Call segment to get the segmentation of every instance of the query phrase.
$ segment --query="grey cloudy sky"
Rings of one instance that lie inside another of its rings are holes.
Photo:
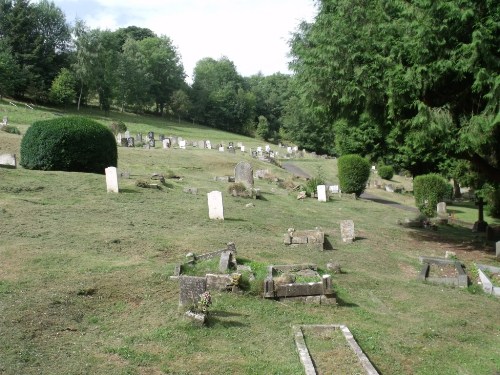
[[[112,30],[131,25],[148,28],[160,35],[166,35],[171,39],[181,55],[186,74],[191,77],[196,62],[205,57],[219,58],[225,56],[233,61],[241,75],[248,76],[261,72],[266,76],[277,72],[288,73],[289,50],[288,41],[302,20],[312,21],[316,13],[314,0],[90,0],[86,1],[68,0],[53,0],[55,4],[63,10],[69,23],[73,23],[76,18],[83,19],[89,27]]]

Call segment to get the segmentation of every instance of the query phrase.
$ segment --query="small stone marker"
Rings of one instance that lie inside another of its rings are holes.
[[[186,141],[184,140],[179,140],[179,148],[182,149],[186,149]]]
[[[209,217],[210,219],[219,220],[224,220],[223,207],[222,193],[219,191],[213,191],[209,193],[207,193],[208,201],[209,213]]]
[[[253,169],[250,163],[242,161],[237,164],[235,168],[235,183],[240,183],[244,184],[247,189],[249,189],[253,188],[254,184]]]
[[[105,169],[107,192],[112,192],[117,193],[119,192],[118,183],[117,168],[115,167],[109,167]]]
[[[351,243],[353,242],[355,238],[354,227],[354,222],[351,220],[342,220],[340,223],[340,228],[342,240],[345,243]]]
[[[200,299],[200,295],[206,291],[206,287],[207,283],[206,281],[206,277],[184,276],[179,276],[180,286],[179,305],[184,306],[192,305],[196,305]]]
[[[447,210],[446,203],[444,202],[439,202],[437,205],[437,214],[440,215],[447,215]]]
[[[327,200],[326,186],[324,185],[318,185],[317,187],[318,201],[321,202],[326,202]]]
[[[0,167],[6,168],[10,168],[15,169],[17,166],[16,159],[16,155],[14,154],[1,154],[0,157]]]

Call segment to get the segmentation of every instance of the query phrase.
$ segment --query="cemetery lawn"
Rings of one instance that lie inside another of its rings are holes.
[[[304,183],[284,170],[244,154],[194,148],[162,150],[157,143],[157,149],[119,148],[118,170],[130,173],[130,178],[119,178],[120,194],[106,193],[105,175],[0,168],[0,374],[304,374],[293,339],[292,326],[304,324],[346,324],[362,349],[381,374],[492,374],[500,372],[500,299],[485,295],[476,284],[462,289],[417,281],[421,266],[419,256],[444,257],[446,250],[453,251],[469,271],[475,263],[500,266],[485,235],[454,225],[440,226],[437,231],[399,227],[396,221],[416,214],[369,200],[334,197],[324,204],[312,199],[296,200],[297,193],[287,191],[271,180],[255,180],[256,187],[261,189],[263,199],[257,200],[230,197],[227,183],[213,180],[215,176],[233,175],[235,165],[242,160],[250,162],[254,169],[269,169],[273,176],[297,184]],[[258,286],[242,294],[212,293],[208,327],[198,328],[185,319],[178,305],[179,285],[169,278],[176,264],[184,261],[187,252],[199,254],[223,249],[230,240],[236,244],[237,257],[256,267],[259,278],[266,273],[263,265],[315,263],[323,270],[328,262],[340,262],[343,273],[331,275],[339,306],[270,301],[258,296]],[[266,145],[259,140],[194,125],[112,112],[109,117],[86,112],[105,125],[117,119],[124,120],[133,136],[138,132],[181,136],[189,140],[211,139],[212,143],[242,142],[247,148]],[[306,230],[321,226],[334,250],[284,246],[283,235],[289,229]],[[55,109],[14,107],[0,101],[0,112],[24,133],[33,120],[55,117]],[[206,193],[215,190],[223,192],[225,221],[209,221]],[[328,179],[335,183],[335,160],[307,157],[296,165],[321,165]],[[181,177],[167,180],[161,190],[136,187],[136,180],[149,181],[152,172]],[[19,153],[21,136],[0,132],[0,153]],[[341,244],[339,223],[348,218],[355,222],[356,242]],[[186,187],[197,187],[197,195],[182,192]],[[386,193],[370,188],[372,194]],[[390,200],[401,199],[395,193]],[[403,196],[405,204],[413,204]],[[324,351],[320,344],[315,350]]]

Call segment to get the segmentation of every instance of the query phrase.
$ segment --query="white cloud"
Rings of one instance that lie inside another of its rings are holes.
[[[70,0],[56,0],[55,3],[63,9],[70,8],[92,28],[111,29],[133,25],[148,28],[159,34],[170,37],[181,55],[186,74],[191,75],[196,62],[205,57],[219,58],[224,55],[234,62],[240,74],[247,76],[261,72],[266,75],[281,71],[288,72],[287,65],[289,48],[287,43],[291,32],[295,31],[301,20],[312,20],[316,12],[313,0],[144,0],[96,0],[74,3]]]

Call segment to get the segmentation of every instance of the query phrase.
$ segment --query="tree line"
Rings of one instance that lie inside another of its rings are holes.
[[[241,76],[233,62],[226,57],[201,59],[195,66],[192,85],[187,84],[180,54],[169,37],[157,35],[149,29],[131,26],[113,31],[88,28],[81,20],[70,26],[61,10],[48,0],[32,3],[28,0],[0,0],[0,95],[80,107],[96,102],[104,112],[113,107],[122,110],[168,115],[238,133],[256,135],[268,141],[290,141],[310,151],[332,155],[359,154],[382,164],[392,165],[398,170],[408,170],[413,176],[436,171],[463,184],[495,192],[499,202],[500,166],[500,3],[492,0],[444,0],[436,2],[425,0],[316,0],[318,14],[311,23],[302,23],[289,40],[292,75],[284,74]]]

